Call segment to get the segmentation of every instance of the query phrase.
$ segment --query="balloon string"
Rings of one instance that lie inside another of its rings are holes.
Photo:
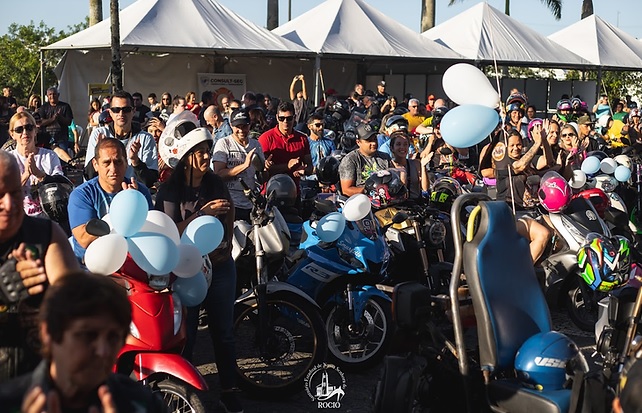
[[[500,113],[500,117],[505,147],[505,156],[508,156],[508,134],[506,131],[505,124],[505,109],[502,103],[503,101],[501,94],[499,71],[497,62],[496,51],[494,47],[493,25],[491,23],[489,30],[489,37],[493,58],[493,64],[495,72],[495,77],[497,88],[499,101]],[[511,196],[511,201],[513,214],[516,215],[516,211],[514,191],[512,177],[513,179],[511,164],[507,165],[509,181],[509,185]],[[504,116],[501,116],[503,112]]]

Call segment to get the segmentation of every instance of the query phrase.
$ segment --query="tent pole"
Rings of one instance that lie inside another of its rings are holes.
[[[40,93],[41,99],[45,96],[44,91],[44,72],[45,68],[44,55],[44,50],[40,48]]]
[[[315,106],[319,105],[320,101],[320,79],[321,61],[320,56],[318,53],[315,58],[315,81],[314,102]]]
[[[603,68],[599,67],[597,73],[596,92],[596,97],[595,95],[596,100],[594,101],[599,102],[599,98],[601,89],[602,77],[602,69]],[[606,92],[607,91],[603,92],[606,93]]]

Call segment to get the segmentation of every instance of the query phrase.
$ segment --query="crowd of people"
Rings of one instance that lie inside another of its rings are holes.
[[[311,181],[318,191],[336,190],[347,196],[368,192],[364,184],[374,171],[398,169],[409,199],[418,201],[430,195],[431,169],[456,161],[477,167],[487,184],[497,186],[498,197],[525,209],[537,198],[529,191],[527,176],[554,169],[568,179],[587,153],[605,143],[615,147],[636,144],[642,140],[641,112],[630,98],[609,105],[606,95],[590,110],[580,98],[562,97],[552,118],[536,118],[537,111],[520,91],[513,91],[501,110],[505,118],[485,143],[476,148],[455,148],[442,138],[439,125],[449,109],[447,101],[429,94],[424,104],[408,93],[400,100],[386,92],[386,81],[380,81],[375,93],[358,84],[342,100],[330,89],[318,108],[309,100],[303,74],[292,78],[288,99],[281,100],[266,94],[246,92],[241,99],[204,92],[198,103],[194,92],[176,96],[150,93],[145,106],[142,94],[119,91],[103,100],[91,99],[86,119],[87,148],[80,147],[83,133],[68,104],[60,100],[57,88],[49,88],[43,105],[39,96],[30,96],[25,106],[19,106],[9,86],[0,98],[0,222],[1,263],[12,259],[31,297],[21,306],[11,306],[6,318],[0,309],[0,356],[0,381],[31,371],[41,383],[47,369],[58,365],[55,348],[64,351],[68,332],[76,327],[72,319],[57,332],[50,329],[50,315],[40,317],[45,329],[38,332],[37,323],[21,324],[25,314],[36,314],[45,289],[49,289],[42,310],[46,312],[71,293],[64,290],[80,282],[74,274],[80,269],[85,251],[97,237],[87,232],[87,223],[108,213],[112,199],[121,191],[132,188],[143,193],[150,208],[168,213],[181,233],[192,220],[203,215],[217,216],[224,223],[225,235],[221,245],[209,255],[214,275],[203,305],[209,313],[209,332],[214,346],[222,390],[221,403],[227,412],[242,412],[234,378],[235,349],[232,323],[237,273],[231,255],[233,220],[249,220],[252,206],[244,194],[241,181],[250,186],[263,185],[276,175],[287,175],[298,188]],[[62,176],[68,167],[82,169],[85,181],[69,193],[67,209],[68,229],[46,220],[37,188]],[[528,218],[520,219],[520,232],[531,241],[532,260],[537,261],[551,235],[546,227]],[[44,388],[30,391],[23,382],[10,390],[13,397],[28,391],[29,411],[42,411]],[[188,338],[183,355],[190,360],[194,346],[200,308],[188,308]],[[112,327],[121,345],[128,321],[119,315],[105,322],[106,312],[84,315]],[[99,387],[97,401],[112,404],[118,387]],[[62,386],[55,402],[70,406],[95,400],[71,401]],[[353,126],[352,137],[336,124],[338,119]],[[38,352],[42,344],[48,350],[42,365]],[[120,300],[118,293],[105,293],[104,300]],[[111,380],[107,371],[95,385]],[[333,163],[327,159],[340,150]]]

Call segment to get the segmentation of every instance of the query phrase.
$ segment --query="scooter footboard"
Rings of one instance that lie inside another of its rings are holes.
[[[566,286],[569,277],[576,277],[577,258],[575,254],[570,252],[566,252],[552,255],[541,264],[545,274],[545,295],[549,308],[557,308],[562,305],[563,298],[561,294]]]
[[[119,372],[124,373],[121,370],[121,360],[129,359],[131,363],[131,377],[139,381],[145,380],[154,374],[160,373],[175,377],[192,386],[199,390],[204,391],[208,390],[208,386],[204,378],[194,365],[193,365],[179,354],[167,353],[138,352],[140,353],[134,353],[124,354],[119,357]]]

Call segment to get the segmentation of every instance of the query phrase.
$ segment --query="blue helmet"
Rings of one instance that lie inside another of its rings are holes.
[[[515,368],[518,378],[525,386],[541,391],[557,390],[562,389],[567,379],[567,373],[571,375],[578,370],[588,371],[588,366],[584,357],[575,343],[562,333],[551,331],[536,334],[524,342],[517,354],[515,360]]]

